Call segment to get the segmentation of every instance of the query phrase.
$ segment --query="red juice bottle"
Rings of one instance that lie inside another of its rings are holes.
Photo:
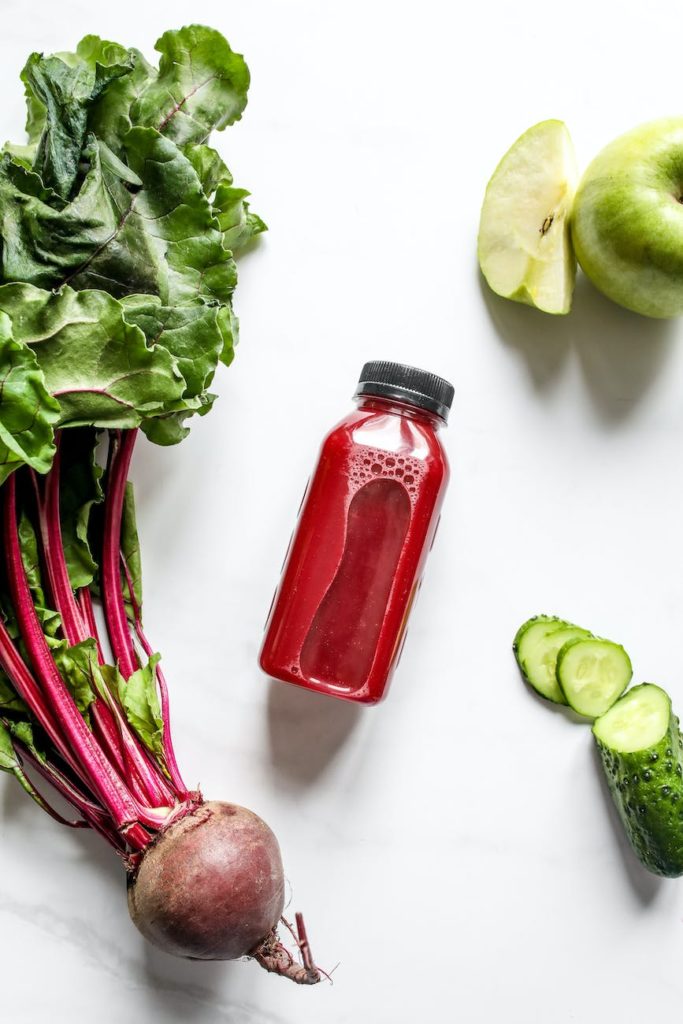
[[[259,661],[263,670],[273,677],[350,701],[372,704],[382,701],[402,649],[409,615],[438,524],[439,514],[449,475],[448,463],[437,430],[446,423],[453,396],[453,387],[439,376],[398,363],[378,361],[365,364],[355,393],[356,408],[324,438],[315,470],[309,482],[269,615]]]

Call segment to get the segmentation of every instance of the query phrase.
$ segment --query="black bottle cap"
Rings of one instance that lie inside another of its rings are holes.
[[[400,363],[385,361],[373,361],[365,363],[354,396],[370,395],[399,400],[434,413],[447,422],[454,395],[454,388],[448,381],[432,373]]]

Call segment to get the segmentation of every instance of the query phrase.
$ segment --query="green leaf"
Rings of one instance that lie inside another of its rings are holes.
[[[239,119],[246,105],[250,74],[242,56],[233,52],[225,39],[218,31],[199,25],[190,25],[179,30],[165,32],[154,46],[161,54],[158,77],[148,84],[132,107],[133,123],[154,127],[179,144],[204,142],[213,129],[222,130]]]
[[[26,106],[26,114],[25,129],[29,145],[35,153],[45,126],[46,116],[46,107],[35,93],[33,87],[26,77],[25,70],[23,70],[20,77],[24,85],[24,91]]]
[[[14,774],[21,766],[13,745],[11,735],[7,727],[0,721],[0,770]]]
[[[30,56],[22,74],[26,91],[28,146],[6,146],[0,157],[0,383],[6,362],[22,397],[20,402],[0,403],[0,483],[22,461],[45,473],[54,453],[52,431],[55,425],[139,426],[159,444],[175,443],[187,435],[190,415],[207,413],[214,399],[208,393],[218,361],[231,363],[239,325],[230,305],[237,278],[233,255],[266,227],[249,209],[246,190],[232,188],[232,175],[218,152],[206,143],[211,129],[221,130],[239,118],[246,104],[250,74],[244,61],[215,30],[193,25],[163,34],[157,44],[161,64],[157,72],[138,51],[88,34],[73,52]],[[91,580],[96,568],[86,540],[90,497],[68,511],[73,528],[66,527],[67,562],[74,584]],[[9,287],[44,289],[40,298],[31,290],[5,292],[3,282]],[[105,297],[126,298],[126,314]],[[9,337],[4,312],[15,319],[14,335]],[[41,383],[57,400],[38,394]],[[23,422],[5,422],[21,411]],[[72,288],[88,297],[76,300]]]
[[[19,721],[0,721],[0,769],[14,774],[23,787],[35,799],[37,795],[24,774],[19,756],[16,752],[11,737],[16,737],[34,756],[38,761],[46,762],[46,756],[43,750],[36,746],[33,727],[28,719]],[[38,798],[36,801],[42,806],[42,799]]]
[[[71,647],[64,641],[53,647],[51,652],[61,676],[70,691],[79,710],[85,719],[89,721],[88,709],[96,698],[98,692],[97,679],[99,672],[98,654],[96,642],[93,638],[89,638]]]
[[[155,653],[144,667],[132,674],[126,682],[118,673],[118,698],[129,723],[145,746],[156,756],[163,759],[163,724],[157,689],[155,669],[160,659],[159,655]]]
[[[56,56],[46,57],[34,52],[30,57],[22,73],[23,80],[44,109],[44,120],[35,160],[35,168],[40,174],[45,185],[65,200],[69,197],[76,181],[87,129],[88,109],[112,81],[130,73],[133,66],[129,60],[107,65],[95,61],[89,62],[78,60],[73,66]]]
[[[183,399],[197,397],[211,384],[224,343],[224,339],[219,322],[220,307],[216,304],[211,305],[198,301],[182,306],[164,306],[156,296],[137,295],[125,297],[122,301],[126,320],[140,327],[150,343],[155,341],[168,349],[176,359],[186,385]]]
[[[121,538],[121,548],[123,557],[128,573],[122,572],[123,589],[127,615],[131,621],[135,621],[135,606],[140,614],[142,607],[142,573],[139,538],[137,530],[134,491],[133,485],[129,480],[126,484],[122,517]],[[131,589],[128,582],[129,576],[132,586],[132,596],[135,601],[131,600]]]
[[[190,408],[143,421],[141,428],[151,442],[164,446],[170,446],[178,443],[189,434],[189,427],[185,426],[186,421],[194,415],[204,416],[210,411],[217,396],[205,391],[194,403],[184,403]]]
[[[44,591],[42,587],[41,572],[36,533],[25,511],[21,510],[18,525],[18,533],[23,565],[34,602],[41,605],[45,603]]]
[[[152,129],[134,128],[125,139],[129,165],[143,180],[144,188],[135,195],[135,210],[130,229],[139,234],[144,231],[163,273],[159,274],[160,288],[138,290],[157,293],[164,303],[171,305],[188,303],[202,297],[223,303],[229,301],[237,281],[236,267],[230,253],[226,250],[211,208],[192,164],[175,145]]]
[[[0,672],[0,713],[4,714],[8,712],[17,713],[28,718],[29,711],[23,700],[16,693],[4,672]]]
[[[95,430],[88,428],[66,430],[61,436],[60,453],[60,518],[64,552],[71,585],[74,590],[89,586],[94,580],[98,567],[92,552],[89,537],[89,528],[93,507],[100,504],[103,499],[101,480],[103,472],[96,459],[97,435]]]
[[[101,163],[103,168],[110,172],[110,175],[117,179],[125,184],[131,185],[137,188],[141,188],[143,183],[139,176],[121,160],[116,155],[101,139],[98,144]]]
[[[188,303],[200,298],[227,303],[236,285],[236,269],[192,164],[174,144],[152,129],[134,127],[126,137],[126,167],[144,183],[138,190],[102,162],[100,147],[91,135],[84,153],[91,165],[75,198],[61,209],[55,209],[38,190],[39,181],[6,154],[0,162],[0,233],[2,237],[2,269],[5,280],[27,282],[43,288],[56,289],[67,283],[78,289],[103,288],[115,296],[142,293],[158,295],[165,305]]]
[[[171,355],[161,346],[147,347],[143,331],[125,321],[121,304],[104,291],[75,292],[69,287],[56,294],[25,284],[9,284],[0,287],[0,310],[12,317],[22,350],[36,355],[48,390],[59,401],[61,426],[95,425],[126,428],[135,427],[145,418],[162,412],[183,396],[184,382]]]
[[[232,308],[231,304],[227,304],[220,309],[218,320],[223,340],[223,346],[220,358],[224,365],[229,366],[233,360],[234,356],[234,349],[238,342],[239,338],[239,321]]]
[[[93,132],[119,155],[123,137],[131,127],[130,108],[141,91],[157,73],[137,49],[129,49],[94,35],[87,35],[79,43],[75,52],[57,53],[52,60],[59,60],[75,72],[89,76],[96,75],[101,83],[106,77],[105,87],[93,92],[87,107],[87,131]],[[26,129],[34,154],[46,123],[46,108],[28,79],[26,68],[22,74],[26,92],[27,112]],[[125,66],[126,72],[119,75],[110,70]]]
[[[47,606],[42,580],[40,558],[37,537],[33,526],[23,509],[19,516],[18,531],[22,559],[33,601],[34,607],[39,619],[43,632],[49,637],[54,637],[61,626],[61,619],[58,613]]]
[[[199,178],[203,191],[207,197],[211,197],[221,182],[232,185],[232,176],[219,153],[213,148],[204,144],[189,144],[182,147],[183,152],[192,165]]]
[[[48,471],[55,451],[53,429],[60,417],[60,407],[47,390],[44,375],[32,350],[20,341],[13,338],[10,317],[4,312],[0,313],[0,484],[23,462],[42,474]]]
[[[34,161],[37,149],[37,145],[19,145],[6,142],[2,148],[2,153],[6,153],[13,158],[14,162],[21,165],[28,171],[32,171]]]
[[[13,774],[22,787],[35,802],[44,809],[50,811],[44,800],[24,773],[20,757],[16,752],[12,740],[12,735],[16,736],[31,752],[35,758],[43,762],[46,761],[45,754],[35,746],[32,727],[29,722],[11,723],[13,722],[4,723],[0,720],[0,770]]]
[[[118,156],[122,155],[123,139],[132,126],[130,108],[147,84],[156,77],[157,72],[137,49],[133,48],[127,50],[118,44],[103,40],[94,35],[85,36],[78,45],[75,56],[91,64],[96,62],[105,65],[128,62],[131,66],[130,73],[111,82],[90,107],[88,115],[88,128]]]
[[[252,241],[255,236],[267,230],[267,226],[261,218],[249,211],[249,205],[245,200],[250,194],[247,190],[235,187],[223,182],[218,186],[213,203],[213,209],[223,235],[223,243],[225,247],[235,253],[244,248]]]

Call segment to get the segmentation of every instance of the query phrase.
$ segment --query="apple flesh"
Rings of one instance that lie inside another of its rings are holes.
[[[531,305],[552,314],[564,314],[570,311],[576,268],[568,224],[577,181],[576,163],[571,139],[564,123],[557,120],[547,120],[532,127],[517,140],[504,156],[489,181],[482,206],[478,243],[478,255],[481,271],[492,290],[503,297]]]
[[[577,192],[571,224],[573,241],[579,264],[598,289],[620,305],[643,315],[666,318],[681,315],[683,309],[683,117],[658,120],[638,127],[610,143],[588,167]]]

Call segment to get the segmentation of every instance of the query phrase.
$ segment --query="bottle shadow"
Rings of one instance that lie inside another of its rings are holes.
[[[599,787],[612,828],[614,843],[632,889],[640,904],[644,907],[651,905],[662,890],[664,879],[647,871],[639,862],[627,839],[623,824],[620,819],[606,781],[599,751],[593,743],[592,756],[596,771]]]
[[[567,316],[553,316],[494,295],[479,272],[478,280],[488,314],[502,340],[522,356],[535,389],[540,393],[549,391],[559,377],[572,351],[576,353],[590,396],[600,417],[608,424],[615,424],[626,418],[644,396],[663,370],[675,345],[676,321],[648,318],[619,307],[600,293],[583,273],[578,274],[572,310]]]
[[[308,786],[322,774],[348,740],[356,727],[363,709],[358,705],[306,690],[271,679],[268,697],[268,724],[271,760],[274,767],[292,783],[303,788]]]

